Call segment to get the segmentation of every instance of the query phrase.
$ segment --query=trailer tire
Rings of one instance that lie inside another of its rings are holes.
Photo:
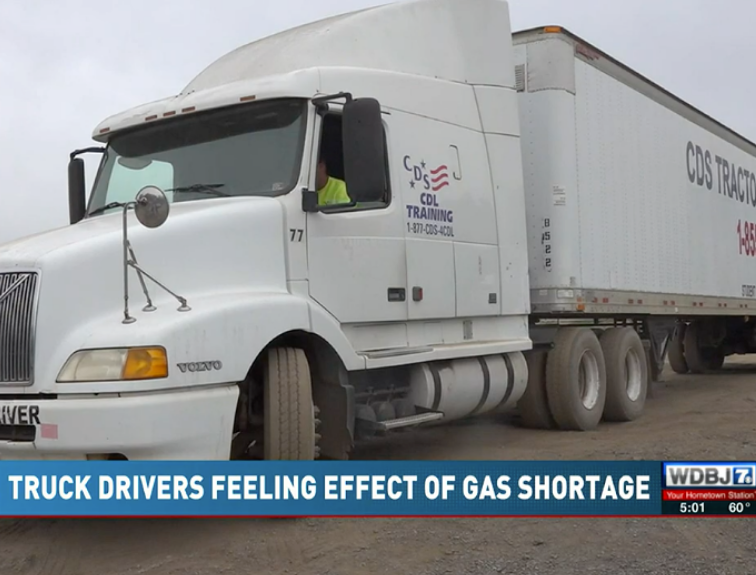
[[[528,367],[528,380],[526,390],[517,405],[523,427],[531,429],[553,429],[557,426],[549,409],[546,387],[546,367],[548,354],[548,350],[534,350],[524,354]]]
[[[697,322],[693,322],[685,328],[684,343],[684,357],[691,373],[698,374],[704,373],[709,369],[709,365],[707,361],[707,357],[706,350],[700,346],[699,341],[700,324]]]
[[[556,424],[563,430],[580,431],[587,431],[595,429],[601,421],[606,399],[606,368],[602,349],[598,339],[592,329],[574,327],[559,329],[555,339],[555,347],[549,353],[546,368],[546,388],[549,407]]]
[[[264,460],[313,460],[316,456],[316,410],[313,403],[310,367],[304,351],[296,348],[274,348],[269,350],[265,368],[264,391]]]
[[[605,421],[620,422],[633,421],[642,415],[648,390],[649,372],[646,350],[638,334],[632,327],[609,329],[600,340],[604,355],[606,367],[606,399],[603,416]]]
[[[680,322],[669,344],[668,359],[671,367],[675,373],[683,375],[688,373],[690,370],[685,358],[684,347],[684,341],[686,330],[686,324]]]

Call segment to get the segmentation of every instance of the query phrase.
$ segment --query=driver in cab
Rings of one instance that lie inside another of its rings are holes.
[[[318,201],[319,205],[326,205],[349,204],[351,200],[347,192],[345,181],[329,176],[325,160],[322,158],[318,160],[316,179],[316,184],[318,195]]]

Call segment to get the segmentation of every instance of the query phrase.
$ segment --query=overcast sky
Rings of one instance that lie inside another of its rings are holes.
[[[141,0],[94,2],[87,0],[0,0],[0,242],[67,224],[67,163],[70,150],[91,145],[91,131],[105,117],[139,104],[175,94],[209,63],[240,45],[305,22],[382,3],[387,0]],[[561,24],[751,139],[756,139],[756,74],[752,73],[756,41],[749,25],[756,20],[756,2],[747,0],[509,0],[514,30],[547,24]]]

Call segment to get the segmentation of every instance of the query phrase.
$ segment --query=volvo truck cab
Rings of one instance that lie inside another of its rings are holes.
[[[272,459],[346,458],[356,441],[399,430],[513,408],[526,389],[528,368],[522,352],[530,349],[527,245],[518,113],[508,11],[505,1],[420,0],[357,12],[310,24],[239,48],[207,67],[177,95],[105,119],[93,132],[98,146],[73,152],[69,169],[70,226],[0,246],[0,458],[214,459],[257,457]],[[318,193],[318,165],[324,160],[329,176],[345,182],[348,202],[323,203]],[[82,153],[102,156],[87,198]]]

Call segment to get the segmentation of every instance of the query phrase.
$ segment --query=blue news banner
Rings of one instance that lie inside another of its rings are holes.
[[[0,461],[0,517],[242,517],[489,516],[591,516],[746,515],[756,512],[756,500],[750,502],[756,492],[756,464],[589,461],[394,461],[308,462],[288,461],[210,462]]]

